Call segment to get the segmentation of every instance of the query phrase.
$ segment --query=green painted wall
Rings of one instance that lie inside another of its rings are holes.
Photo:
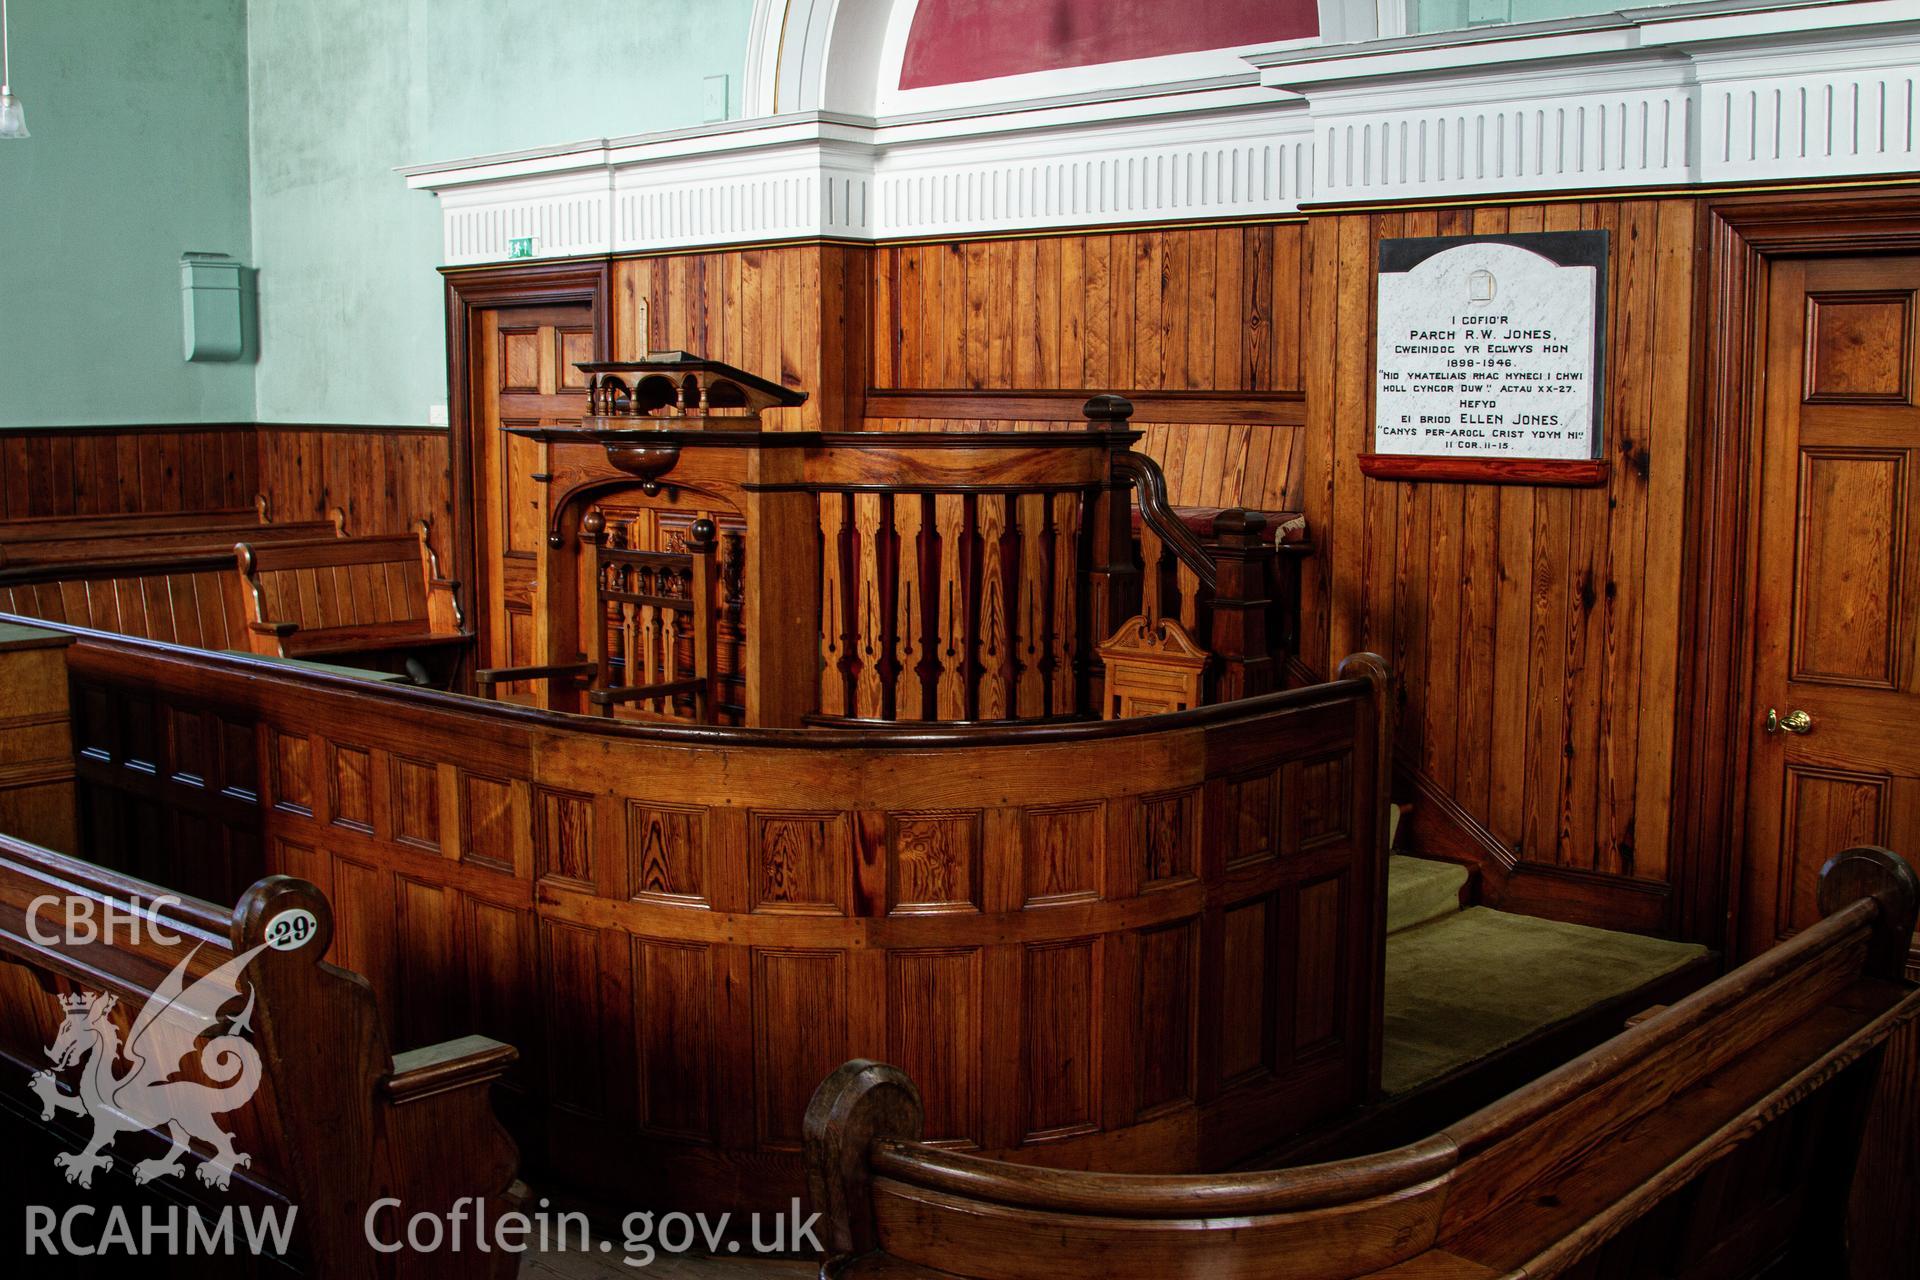
[[[0,427],[167,422],[246,421],[254,416],[253,364],[190,364],[183,360],[179,260],[184,251],[222,252],[245,259],[249,251],[246,0],[10,0],[14,91],[25,103],[30,139],[0,141]]]
[[[407,189],[394,167],[697,124],[703,117],[703,78],[726,73],[736,114],[752,0],[251,0],[248,27],[251,92],[253,253],[260,275],[262,348],[256,385],[260,421],[417,424],[446,397],[440,223],[436,199]]]

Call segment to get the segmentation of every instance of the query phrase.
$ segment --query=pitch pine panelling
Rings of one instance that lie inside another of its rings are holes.
[[[1303,659],[1323,671],[1333,655],[1365,647],[1386,654],[1400,680],[1400,756],[1488,842],[1504,846],[1523,869],[1542,866],[1643,881],[1667,882],[1682,536],[1694,324],[1695,204],[1686,200],[1642,200],[1326,216],[1310,222],[1306,255],[1305,384],[1307,403],[1305,507],[1318,547],[1303,576]],[[1606,487],[1586,489],[1381,482],[1358,473],[1371,422],[1373,272],[1377,241],[1387,237],[1599,228],[1612,232],[1604,440],[1611,471]]]
[[[868,425],[891,429],[975,430],[1030,425],[1018,417],[973,416],[962,393],[1011,391],[1262,393],[1263,416],[1296,420],[1302,368],[1301,308],[1305,228],[1295,223],[896,245],[872,250],[870,384],[884,391],[946,391],[941,416],[875,416]],[[1265,422],[1155,421],[1149,408],[1137,420],[1147,434],[1145,446],[1166,468],[1171,496],[1181,504],[1287,507],[1298,493],[1297,429]],[[1077,415],[1078,396],[1062,398],[1062,417]]]
[[[83,515],[138,515],[251,507],[260,485],[251,424],[225,424],[203,427],[131,427],[120,429],[59,429],[0,432],[0,520]]]
[[[710,356],[809,393],[805,405],[765,412],[762,420],[770,430],[861,430],[867,321],[865,247],[813,244],[631,259],[613,264],[613,347],[615,359],[641,359],[648,350],[683,349]]]
[[[355,537],[410,532],[414,521],[425,517],[431,524],[430,538],[444,565],[450,566],[453,522],[448,435],[444,431],[365,428],[285,427],[263,424],[258,430],[258,466],[261,488],[269,496],[275,521],[318,519],[337,506],[346,512],[348,530]]]

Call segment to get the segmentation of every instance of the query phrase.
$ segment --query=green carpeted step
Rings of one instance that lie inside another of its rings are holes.
[[[1474,907],[1387,938],[1383,1087],[1389,1096],[1402,1093],[1654,981],[1708,954],[1699,946]]]
[[[1390,935],[1456,912],[1460,909],[1460,893],[1469,878],[1467,869],[1457,864],[1399,855],[1389,858],[1388,877],[1387,929]]]

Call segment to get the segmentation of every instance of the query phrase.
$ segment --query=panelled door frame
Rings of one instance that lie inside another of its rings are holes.
[[[474,335],[481,310],[542,305],[589,305],[592,313],[594,359],[610,360],[613,347],[611,300],[611,260],[599,259],[539,263],[517,267],[445,269],[449,366],[449,411],[454,520],[454,555],[474,609],[477,653],[488,653],[491,610],[479,594],[481,583],[477,529],[479,490],[475,468],[481,455],[476,435],[475,406],[482,401],[475,385]]]
[[[1748,196],[1702,202],[1707,261],[1697,305],[1705,335],[1703,391],[1691,444],[1679,702],[1682,712],[1676,738],[1674,847],[1692,853],[1681,860],[1679,933],[1727,948],[1741,936],[1739,889],[1748,871],[1746,817],[1757,641],[1756,587],[1760,565],[1757,510],[1769,296],[1773,263],[1781,258],[1920,252],[1920,187],[1849,193]]]

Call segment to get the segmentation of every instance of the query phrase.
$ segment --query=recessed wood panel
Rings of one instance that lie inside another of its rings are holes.
[[[513,818],[513,786],[508,780],[461,773],[463,860],[510,871],[515,869],[515,830]]]
[[[340,900],[332,886],[331,858],[308,846],[284,840],[273,840],[271,844],[271,855],[267,866],[273,873],[291,876],[306,880],[320,889],[335,904]],[[340,964],[337,941],[325,958]]]
[[[1197,860],[1199,797],[1196,789],[1176,793],[1144,797],[1139,808],[1137,841],[1142,860],[1140,879],[1143,888],[1165,887],[1191,879],[1195,873]]]
[[[1293,1033],[1295,1054],[1310,1052],[1340,1038],[1346,999],[1345,937],[1342,928],[1347,877],[1343,873],[1298,887],[1297,904]]]
[[[660,942],[636,937],[633,942],[636,1055],[641,1087],[641,1125],[656,1131],[705,1139],[712,1137],[712,1114],[709,1094],[713,1077],[713,1024],[712,949],[704,945]]]
[[[1098,998],[1095,940],[1081,939],[1066,942],[1028,945],[1024,955],[1025,1065],[1026,1138],[1030,1141],[1085,1131],[1096,1125],[1096,1005]]]
[[[801,1139],[801,1122],[815,1086],[846,1059],[846,1005],[844,956],[837,952],[755,948],[752,958],[755,1059],[754,1084],[757,1101],[758,1132],[763,1145],[778,1149],[797,1149]]]
[[[556,367],[558,387],[562,390],[586,390],[587,378],[576,366],[581,363],[593,362],[594,356],[594,331],[590,328],[556,328],[555,335],[557,350]]]
[[[977,1051],[981,1041],[981,954],[979,948],[958,948],[949,950],[890,951],[887,957],[887,1010],[888,1060],[905,1071],[922,1091],[926,1140],[980,1142],[980,1078]]]
[[[531,914],[463,894],[465,955],[468,986],[466,1007],[472,1022],[466,1031],[495,1037],[520,1049],[523,1062],[537,1064],[545,1052],[531,1014],[530,997],[535,988]]]
[[[268,737],[273,783],[273,802],[275,807],[310,816],[313,802],[310,741],[306,736],[288,734],[276,729],[268,729]]]
[[[1801,452],[1791,678],[1878,688],[1893,687],[1902,633],[1899,593],[1902,562],[1911,541],[1906,453],[1895,450],[1832,450],[1809,448]]]
[[[433,763],[395,755],[390,761],[392,826],[395,840],[437,850],[440,844],[438,771]]]
[[[508,329],[503,327],[499,332],[500,349],[498,365],[501,392],[536,394],[540,392],[539,329]]]
[[[606,1046],[599,965],[599,933],[596,929],[542,917],[538,922],[541,940],[541,974],[549,1096],[565,1109],[601,1117],[607,1113]]]
[[[956,812],[896,812],[887,816],[888,878],[889,911],[908,915],[980,910],[980,848],[982,817],[978,811]]]
[[[457,1015],[465,995],[456,967],[457,958],[452,907],[453,889],[401,875],[395,878],[395,927],[407,945],[397,948],[396,983],[390,1003],[399,1013],[394,1020],[396,1049],[408,1049],[437,1043],[453,1035],[466,1034]]]
[[[1817,293],[1809,295],[1805,361],[1807,402],[1906,403],[1911,401],[1913,358],[1913,293],[1903,291],[1880,293]]]
[[[199,788],[205,786],[213,771],[209,724],[210,714],[185,708],[169,703],[164,709],[168,743],[168,766],[172,780],[182,785]]]
[[[259,800],[260,774],[258,758],[258,740],[255,725],[216,717],[219,737],[219,783],[221,792],[229,797],[251,803]]]
[[[544,537],[542,510],[543,485],[531,478],[539,469],[540,454],[538,441],[503,433],[498,454],[502,471],[499,481],[502,526],[501,537],[502,555],[530,560],[537,556]],[[503,422],[502,426],[538,425],[532,422]]]
[[[1196,993],[1194,989],[1195,925],[1189,921],[1141,932],[1138,936],[1138,971],[1137,1006],[1143,1031],[1138,1037],[1138,1112],[1144,1113],[1191,1098],[1193,1055],[1192,1033]]]
[[[539,787],[535,793],[536,820],[535,835],[536,875],[569,881],[590,890],[594,884],[594,842],[592,797],[581,793]]]
[[[839,812],[753,812],[749,819],[749,837],[754,854],[750,891],[751,910],[767,913],[846,914],[851,857],[846,814]]]
[[[1816,923],[1820,917],[1817,901],[1819,870],[1837,852],[1857,845],[1885,843],[1892,782],[1888,775],[1809,766],[1789,762],[1786,769],[1780,864],[1775,882],[1781,886],[1776,933],[1782,938]]]
[[[1264,897],[1227,908],[1223,920],[1224,947],[1221,974],[1221,1011],[1220,1068],[1222,1081],[1229,1084],[1272,1067],[1271,1000],[1272,902]]]
[[[158,707],[152,696],[130,695],[120,699],[119,712],[120,729],[119,744],[125,765],[138,772],[153,774],[158,771],[162,735],[158,721]],[[297,740],[304,746],[305,738]]]
[[[371,778],[371,756],[366,748],[328,742],[328,781],[330,818],[333,823],[369,833],[373,828],[373,808]]]
[[[107,690],[97,685],[76,683],[74,684],[72,720],[76,749],[85,755],[103,761],[111,761],[117,757],[118,729],[115,708]]]
[[[706,810],[700,807],[667,805],[629,800],[626,808],[629,897],[704,905],[706,901]]]
[[[1297,799],[1301,828],[1301,849],[1308,850],[1324,845],[1337,843],[1350,837],[1352,829],[1351,753],[1303,761],[1299,768],[1300,789]]]
[[[1225,831],[1228,865],[1236,865],[1275,857],[1279,848],[1279,779],[1272,769],[1264,769],[1228,779],[1225,785]]]
[[[1023,868],[1025,905],[1044,906],[1098,898],[1101,889],[1100,870],[1104,851],[1103,832],[1104,808],[1096,803],[1031,808],[1024,811],[1025,838]]]
[[[358,972],[367,979],[377,993],[393,991],[395,938],[392,872],[337,855],[332,859],[332,904],[335,923],[335,960],[340,966]]]

